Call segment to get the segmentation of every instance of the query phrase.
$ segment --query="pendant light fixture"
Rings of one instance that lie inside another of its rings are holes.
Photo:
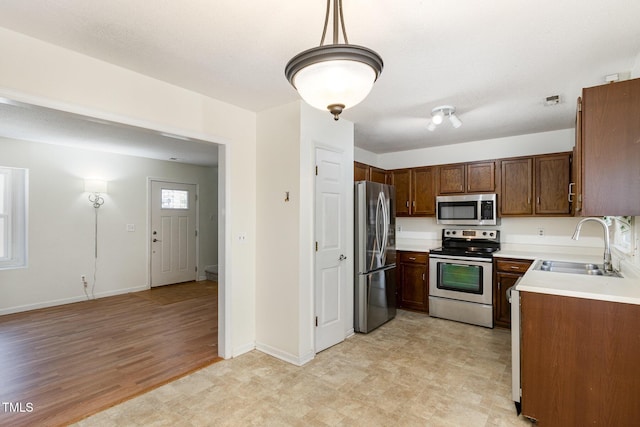
[[[292,58],[285,67],[285,74],[287,79],[296,89],[305,102],[312,106],[321,110],[327,109],[334,116],[334,120],[338,120],[341,112],[345,109],[356,105],[366,98],[383,69],[383,62],[380,56],[372,50],[365,47],[349,44],[347,38],[342,10],[342,0],[333,0],[333,44],[324,45],[328,24],[331,6],[331,0],[327,0],[325,20],[320,46],[303,51]],[[343,43],[339,44],[339,24],[342,31]]]

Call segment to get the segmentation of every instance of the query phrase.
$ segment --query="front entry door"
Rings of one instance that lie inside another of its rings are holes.
[[[316,316],[315,349],[318,352],[345,340],[346,331],[345,307],[347,287],[346,246],[345,234],[347,217],[344,171],[346,167],[343,154],[323,149],[317,147],[316,152],[317,171],[315,197],[315,231],[317,247],[315,273],[315,308]]]
[[[151,244],[151,287],[197,280],[196,243],[197,228],[196,221],[196,185],[156,181],[151,181]]]

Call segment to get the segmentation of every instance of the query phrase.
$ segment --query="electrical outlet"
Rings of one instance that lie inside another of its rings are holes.
[[[538,228],[538,235],[539,237],[543,237],[544,235],[544,228]]]
[[[81,281],[84,287],[86,288],[88,285],[86,278],[86,275],[81,275]]]

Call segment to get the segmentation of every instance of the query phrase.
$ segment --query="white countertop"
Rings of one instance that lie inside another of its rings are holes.
[[[551,247],[519,245],[518,247],[508,247],[496,253],[495,257],[528,259],[535,260],[529,269],[519,282],[517,290],[524,291],[624,303],[640,305],[640,278],[630,269],[626,271],[622,268],[623,278],[562,273],[534,270],[537,260],[570,261],[603,264],[603,255],[594,255],[593,248],[580,249],[582,248]]]

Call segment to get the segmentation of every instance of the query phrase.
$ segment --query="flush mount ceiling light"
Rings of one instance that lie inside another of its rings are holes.
[[[346,33],[342,9],[342,0],[333,0],[333,44],[324,45],[325,36],[327,31],[331,5],[331,1],[327,0],[327,5],[324,26],[320,46],[303,51],[292,58],[285,67],[285,74],[287,79],[298,92],[305,102],[312,106],[321,110],[327,109],[334,116],[334,120],[338,120],[341,112],[345,109],[356,105],[366,98],[383,69],[383,62],[380,56],[372,50],[365,47],[349,44]],[[339,44],[339,24],[342,31],[343,44]]]
[[[427,129],[430,131],[434,131],[437,125],[441,124],[444,120],[445,117],[447,117],[454,128],[459,128],[462,124],[461,120],[455,115],[455,107],[446,105],[444,106],[435,107],[432,111],[432,117],[429,122]]]

